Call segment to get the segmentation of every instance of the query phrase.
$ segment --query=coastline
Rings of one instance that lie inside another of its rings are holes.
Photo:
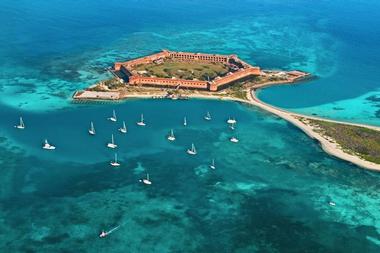
[[[339,124],[366,128],[380,132],[380,127],[356,123],[344,122],[296,113],[290,112],[266,103],[260,100],[256,95],[256,91],[266,87],[277,85],[291,85],[306,78],[301,78],[299,79],[280,81],[271,81],[247,86],[241,89],[244,94],[245,92],[245,99],[237,97],[233,95],[224,93],[193,92],[185,95],[188,98],[209,99],[239,102],[257,107],[263,110],[283,119],[297,127],[312,139],[317,140],[322,148],[327,154],[356,165],[362,168],[380,172],[380,164],[368,161],[363,159],[357,155],[346,153],[339,144],[332,139],[324,136],[315,130],[314,127],[306,123],[309,120],[317,120]],[[118,101],[126,99],[144,99],[165,98],[166,91],[162,90],[152,90],[145,92],[136,91],[134,92],[130,92],[120,91],[117,98],[113,92],[112,92],[107,95],[107,91],[101,94],[106,95],[105,100],[109,100]],[[79,99],[74,97],[73,95],[74,100],[81,100],[94,101],[101,100],[103,99],[95,96]]]

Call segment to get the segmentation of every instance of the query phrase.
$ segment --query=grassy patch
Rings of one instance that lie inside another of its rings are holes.
[[[224,76],[228,72],[228,68],[225,64],[219,63],[210,63],[188,62],[179,62],[168,60],[162,63],[158,64],[153,63],[147,64],[142,64],[135,67],[135,70],[140,72],[140,75],[147,76],[153,76],[165,78],[170,78],[174,77],[179,79],[194,80],[192,79],[205,80],[211,80],[218,76]]]
[[[336,141],[345,151],[359,156],[364,159],[375,163],[380,164],[380,132],[375,130],[369,129],[368,128],[335,123],[316,120],[312,120],[308,119],[309,124],[317,127],[317,131],[326,136],[330,137]]]

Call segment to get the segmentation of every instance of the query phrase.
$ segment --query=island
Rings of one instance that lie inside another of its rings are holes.
[[[78,102],[92,100],[119,100],[131,98],[176,99],[202,98],[209,99],[232,100],[253,105],[278,116],[298,127],[310,137],[317,140],[328,154],[357,165],[363,168],[380,171],[380,127],[342,122],[311,116],[293,113],[268,104],[258,99],[255,92],[259,89],[274,85],[292,85],[314,77],[309,73],[298,70],[287,71],[277,70],[264,70],[257,66],[253,66],[242,60],[236,55],[227,55],[181,52],[162,50],[161,52],[124,62],[116,62],[113,67],[107,70],[111,73],[112,78],[100,82],[89,87],[84,90],[76,91],[73,96],[74,101]]]

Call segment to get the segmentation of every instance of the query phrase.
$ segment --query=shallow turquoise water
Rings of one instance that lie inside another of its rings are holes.
[[[276,105],[305,113],[364,123],[378,124],[378,63],[379,21],[376,17],[379,4],[375,1],[312,1],[238,1],[232,2],[210,1],[83,1],[6,1],[0,2],[0,138],[0,217],[2,228],[0,235],[0,252],[300,252],[378,252],[380,247],[379,175],[327,156],[317,144],[291,125],[264,112],[235,103],[197,100],[188,101],[138,100],[117,104],[71,104],[70,97],[74,91],[107,77],[104,69],[114,62],[147,54],[163,49],[225,53],[236,53],[244,59],[265,68],[298,69],[309,71],[317,75],[317,79],[300,85],[269,88],[260,93],[261,98]],[[122,167],[115,169],[107,165],[115,153],[104,147],[114,132]],[[239,120],[236,132],[241,141],[236,145],[227,140],[232,134],[224,122],[231,114]],[[120,120],[125,119],[130,133],[124,136],[117,132],[121,122],[114,124],[106,120],[115,108]],[[120,224],[120,228],[103,241],[97,237],[101,229],[109,229]],[[40,148],[45,137],[58,148],[52,152],[45,152]],[[154,184],[146,188],[137,182],[148,171]],[[13,126],[22,115],[28,128],[18,132]],[[143,112],[149,126],[140,129],[134,124]],[[196,157],[190,157],[184,152],[194,142],[199,152]],[[172,127],[178,140],[170,144],[164,137]],[[92,119],[98,134],[92,138],[86,133]],[[212,113],[214,120],[207,123],[201,118],[208,110]],[[207,167],[213,157],[218,168],[214,172]],[[186,114],[190,125],[186,129],[180,124]],[[329,206],[328,201],[336,201],[336,206]]]
[[[19,132],[11,126],[16,119],[12,111],[2,112],[2,129],[6,129],[8,139],[2,142],[1,155],[3,163],[1,169],[1,204],[0,215],[3,223],[0,247],[11,252],[42,252],[61,251],[92,252],[96,251],[121,252],[281,252],[307,251],[314,252],[378,251],[380,235],[379,190],[379,174],[368,172],[332,158],[325,154],[315,142],[287,123],[256,109],[230,102],[206,101],[176,101],[142,100],[110,105],[73,105],[72,108],[48,113],[24,113],[26,129]],[[115,169],[108,164],[115,153],[104,146],[114,132],[122,167]],[[112,123],[105,119],[116,109],[120,120],[126,120],[129,132],[125,135],[116,132],[121,123]],[[103,241],[97,237],[101,229],[109,229],[119,224],[123,225]],[[41,144],[46,135],[57,148],[54,152],[41,150]],[[238,119],[238,127],[233,134],[225,121],[231,114]],[[94,120],[98,135],[90,137],[86,131],[90,120]],[[148,188],[137,181],[149,172],[153,184]],[[193,141],[199,154],[193,158],[185,152]],[[144,112],[147,127],[136,127],[140,112]],[[178,139],[170,144],[165,137],[171,127]],[[207,123],[202,117],[208,109],[214,119]],[[241,141],[237,144],[230,143],[227,138],[235,134]],[[216,171],[207,168],[213,157],[216,161]],[[181,120],[186,114],[189,126],[184,127]],[[329,206],[328,201],[335,201],[337,206]]]

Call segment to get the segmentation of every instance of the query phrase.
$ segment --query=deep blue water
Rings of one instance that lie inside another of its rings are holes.
[[[236,1],[122,1],[118,0],[98,1],[17,1],[3,0],[0,4],[0,184],[1,252],[337,252],[380,252],[379,174],[367,171],[327,156],[317,144],[291,125],[262,111],[235,103],[197,100],[186,101],[138,100],[117,104],[72,104],[70,98],[73,92],[108,76],[104,69],[114,62],[144,55],[166,48],[173,50],[236,54],[251,63],[270,69],[299,69],[312,72],[317,78],[294,86],[271,87],[260,92],[260,97],[269,103],[299,112],[349,121],[380,125],[379,99],[380,25],[378,1],[308,1],[304,0]],[[117,151],[122,165],[117,169],[108,166],[115,153],[105,147],[113,132],[119,147]],[[115,108],[120,120],[125,120],[129,131],[125,136],[117,132],[122,122],[112,123],[106,120]],[[108,229],[121,224],[120,228],[103,241],[97,237],[101,229]],[[231,115],[238,119],[238,129],[233,134],[224,121]],[[40,149],[45,138],[58,147],[50,152]],[[145,187],[138,182],[148,172],[153,182],[152,187]],[[13,126],[22,115],[27,126],[24,131],[17,131]],[[140,113],[144,113],[148,126],[142,129],[135,125]],[[199,153],[195,158],[184,153],[193,141]],[[170,144],[165,137],[172,127],[178,138]],[[89,121],[94,121],[98,135],[88,136]],[[207,123],[201,118],[209,110],[214,119]],[[214,157],[218,169],[212,171],[207,166]],[[237,145],[227,140],[234,134],[241,140]],[[184,116],[188,117],[189,125],[186,129],[181,125]],[[336,206],[329,206],[328,201],[336,202]]]

